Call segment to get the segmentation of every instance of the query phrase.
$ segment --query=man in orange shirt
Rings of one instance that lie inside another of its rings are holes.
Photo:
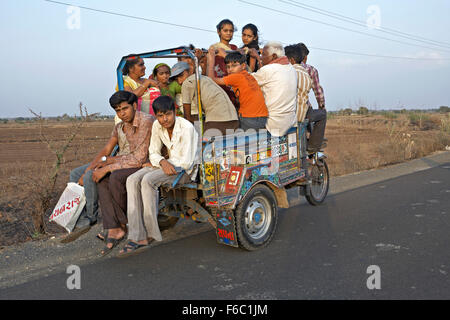
[[[225,60],[228,75],[222,78],[216,78],[214,75],[214,66],[215,50],[210,49],[208,55],[208,70],[207,75],[219,85],[226,85],[231,86],[239,102],[239,112],[240,128],[247,130],[251,128],[256,129],[265,129],[268,115],[268,110],[265,103],[264,96],[256,80],[247,71],[246,56],[238,52],[232,52],[226,55]]]

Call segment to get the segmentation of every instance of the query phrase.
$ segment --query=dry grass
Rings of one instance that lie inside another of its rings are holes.
[[[0,245],[7,245],[26,240],[39,236],[32,218],[34,213],[39,209],[40,204],[38,195],[42,194],[48,183],[49,172],[53,172],[55,165],[55,155],[39,137],[42,126],[36,122],[31,123],[9,123],[0,125],[0,181],[0,191],[2,195],[0,199]],[[72,142],[69,148],[64,153],[59,164],[59,170],[54,189],[49,196],[49,209],[45,214],[47,218],[58,199],[68,180],[71,169],[91,161],[96,152],[106,143],[112,130],[113,122],[90,122]],[[55,147],[64,146],[67,139],[67,130],[74,124],[69,122],[47,122],[43,132]],[[50,224],[44,219],[44,228],[49,234],[63,231],[55,224]]]
[[[329,147],[325,150],[329,158],[329,166],[332,175],[341,175],[389,165],[424,156],[438,150],[444,150],[446,146],[450,145],[450,118],[448,114],[436,114],[423,115],[419,117],[412,117],[408,114],[399,114],[395,117],[379,115],[375,116],[337,116],[328,121],[326,132]]]

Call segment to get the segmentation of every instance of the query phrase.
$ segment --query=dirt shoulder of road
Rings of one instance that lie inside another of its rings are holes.
[[[0,288],[14,286],[58,272],[65,272],[70,265],[76,265],[80,266],[98,261],[98,259],[110,259],[116,256],[122,245],[117,248],[106,257],[100,257],[99,253],[103,246],[102,242],[94,236],[101,231],[101,225],[94,225],[91,230],[72,243],[65,244],[59,243],[63,235],[59,235],[45,240],[31,241],[6,247],[0,248]],[[329,195],[335,194],[405,175],[435,167],[450,162],[450,151],[440,151],[426,157],[378,169],[359,172],[331,178]],[[172,241],[178,241],[193,235],[213,230],[212,226],[206,223],[201,224],[188,220],[182,220],[172,229],[163,232],[163,241],[154,243],[150,246],[164,245]],[[288,192],[291,207],[300,204],[304,201],[298,198],[295,189]]]

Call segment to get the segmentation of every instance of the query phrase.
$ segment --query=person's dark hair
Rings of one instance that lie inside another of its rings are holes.
[[[220,21],[218,25],[216,26],[218,33],[224,26],[224,25],[228,24],[232,25],[234,31],[235,27],[232,21],[228,19],[223,19],[225,20]]]
[[[159,68],[164,66],[168,68],[169,70],[169,75],[171,69],[168,65],[164,63],[159,63],[161,64],[156,65],[153,70],[152,74],[154,78],[156,78],[158,70],[159,70]]]
[[[135,54],[131,54],[126,57],[126,59],[127,59],[122,71],[123,75],[128,75],[131,68],[139,62],[140,58],[140,57]]]
[[[304,57],[308,56],[309,52],[309,51],[305,44],[303,43],[298,43],[297,46],[299,46],[301,48],[303,57]]]
[[[159,112],[165,113],[169,111],[174,111],[175,113],[175,104],[173,99],[169,96],[159,96],[159,97],[155,99],[152,105],[153,109],[155,115]]]
[[[247,57],[239,52],[235,51],[237,52],[231,52],[226,55],[225,60],[224,59],[225,64],[236,62],[237,62],[241,64],[246,63]]]
[[[244,45],[244,47],[253,48],[259,50],[259,31],[257,27],[253,24],[249,23],[242,28],[242,32],[247,29],[251,30],[254,36],[256,36],[256,39],[251,42],[247,45]]]
[[[123,102],[127,102],[131,105],[138,102],[138,100],[137,96],[133,93],[128,91],[122,90],[116,92],[110,97],[109,102],[112,108],[115,109]]]
[[[300,64],[303,60],[304,57],[302,49],[299,45],[290,45],[285,47],[285,55],[290,59],[292,57],[296,64]]]

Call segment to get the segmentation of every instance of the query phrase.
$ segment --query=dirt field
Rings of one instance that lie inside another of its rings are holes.
[[[329,145],[325,151],[329,158],[328,163],[332,175],[340,175],[378,167],[424,156],[438,150],[443,150],[450,142],[449,116],[436,114],[426,118],[426,122],[415,123],[406,114],[397,117],[371,116],[333,116],[327,123],[326,135]],[[38,238],[43,236],[35,233],[30,213],[35,203],[30,202],[31,195],[39,192],[39,178],[48,173],[56,158],[47,145],[40,140],[40,126],[33,122],[0,124],[0,193],[0,247]],[[89,162],[109,138],[113,127],[113,120],[89,122],[67,151],[58,177],[56,189],[51,207],[53,208],[68,180],[70,169]],[[70,121],[62,122],[53,121],[45,124],[43,133],[51,137],[52,143],[57,144],[64,140],[65,135],[72,125]],[[47,236],[65,231],[54,224],[46,223]]]
[[[55,154],[49,150],[48,145],[40,141],[40,126],[36,123],[27,123],[17,124],[0,124],[0,181],[0,245],[7,245],[36,238],[31,218],[30,210],[34,203],[30,203],[30,195],[40,191],[35,188],[40,183],[39,178],[46,175],[54,163],[56,158]],[[107,141],[111,133],[113,125],[112,121],[91,122],[83,129],[81,134],[73,141],[72,146],[65,154],[64,161],[58,177],[56,189],[60,193],[65,187],[68,180],[70,169],[89,162]],[[56,145],[63,140],[72,123],[49,123],[42,132],[50,136]],[[46,225],[48,233],[57,233],[65,231],[54,223]],[[55,193],[54,197],[55,205],[59,195]]]

